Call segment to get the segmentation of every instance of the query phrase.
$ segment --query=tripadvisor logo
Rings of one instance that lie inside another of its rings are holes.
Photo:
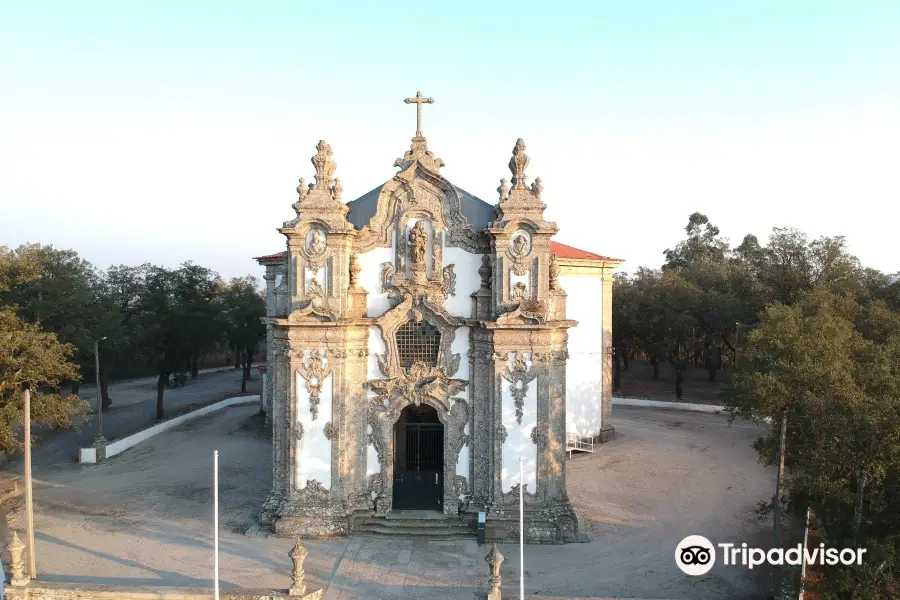
[[[677,565],[685,574],[697,576],[707,573],[716,563],[717,546],[724,566],[743,566],[749,569],[765,564],[778,566],[785,565],[799,566],[804,563],[811,565],[861,565],[866,549],[839,548],[827,548],[822,544],[815,548],[804,548],[801,544],[787,549],[775,548],[767,551],[759,548],[750,548],[747,544],[721,543],[715,545],[703,536],[692,535],[683,539],[675,549],[675,560]]]

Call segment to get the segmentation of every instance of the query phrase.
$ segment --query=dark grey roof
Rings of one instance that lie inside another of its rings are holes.
[[[495,207],[488,203],[458,187],[454,186],[460,197],[462,213],[472,227],[476,229],[485,229],[488,224],[496,219]],[[382,184],[358,198],[347,203],[350,211],[347,217],[357,230],[366,226],[377,211],[377,201],[384,184]]]

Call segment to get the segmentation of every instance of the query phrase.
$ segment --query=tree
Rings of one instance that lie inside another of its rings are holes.
[[[900,566],[896,560],[900,530],[900,503],[896,501],[900,476],[900,392],[900,316],[879,300],[862,305],[840,294],[818,289],[792,305],[776,304],[765,311],[758,325],[745,336],[732,388],[725,392],[725,401],[732,418],[742,416],[779,423],[778,415],[788,415],[785,462],[791,472],[784,487],[789,506],[800,514],[812,505],[830,547],[868,547],[870,561],[861,567],[826,566],[819,592],[826,598],[895,599],[900,591]],[[763,460],[771,464],[776,458],[777,425],[754,445]]]
[[[258,281],[255,277],[233,278],[221,293],[221,316],[229,343],[238,350],[245,360],[242,377],[241,392],[246,392],[246,383],[250,376],[251,365],[258,344],[265,338],[266,328],[261,319],[266,316],[266,303],[259,291]]]
[[[192,352],[185,316],[188,311],[182,298],[178,293],[184,291],[179,271],[156,266],[147,266],[144,272],[135,318],[137,329],[137,345],[141,350],[157,376],[157,419],[165,419],[164,400],[165,391],[171,373],[187,370]]]
[[[728,241],[719,237],[720,231],[715,225],[711,224],[707,216],[696,212],[691,214],[685,230],[687,234],[687,238],[678,244],[675,249],[668,249],[664,251],[666,262],[662,269],[679,269],[700,261],[722,262],[728,253]]]
[[[197,379],[199,357],[214,346],[221,333],[218,327],[216,297],[221,284],[219,276],[209,269],[187,262],[180,268],[176,282],[176,292],[182,311],[181,317],[190,350],[190,370],[192,379]]]
[[[13,307],[0,307],[0,447],[8,452],[21,450],[23,446],[14,428],[15,424],[22,423],[24,407],[22,393],[23,385],[28,384],[32,389],[31,415],[33,422],[60,427],[72,426],[72,417],[84,410],[87,404],[75,395],[60,396],[59,389],[64,382],[75,380],[79,377],[76,365],[68,361],[74,351],[71,345],[61,344],[53,333],[41,330],[38,326],[26,322],[18,316]]]

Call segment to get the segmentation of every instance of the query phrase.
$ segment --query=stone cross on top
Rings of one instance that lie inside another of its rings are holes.
[[[414,98],[407,98],[403,101],[408,104],[416,103],[417,107],[417,126],[416,137],[422,137],[422,105],[434,103],[434,98],[424,98],[419,90],[416,95]]]

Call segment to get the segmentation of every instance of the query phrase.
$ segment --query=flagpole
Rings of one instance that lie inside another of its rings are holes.
[[[213,457],[214,479],[213,483],[214,507],[214,596],[215,600],[219,600],[219,537],[218,514],[218,451],[214,449]]]
[[[25,473],[26,487],[25,491],[26,499],[26,521],[28,544],[28,562],[29,576],[31,580],[36,579],[35,538],[34,526],[33,495],[32,463],[31,454],[31,413],[30,390],[27,386],[23,391],[24,408],[23,413],[25,445]]]
[[[519,477],[519,508],[520,526],[519,530],[520,536],[520,600],[524,600],[525,597],[524,592],[524,478],[523,459],[520,455],[519,460],[519,466],[520,470]]]

